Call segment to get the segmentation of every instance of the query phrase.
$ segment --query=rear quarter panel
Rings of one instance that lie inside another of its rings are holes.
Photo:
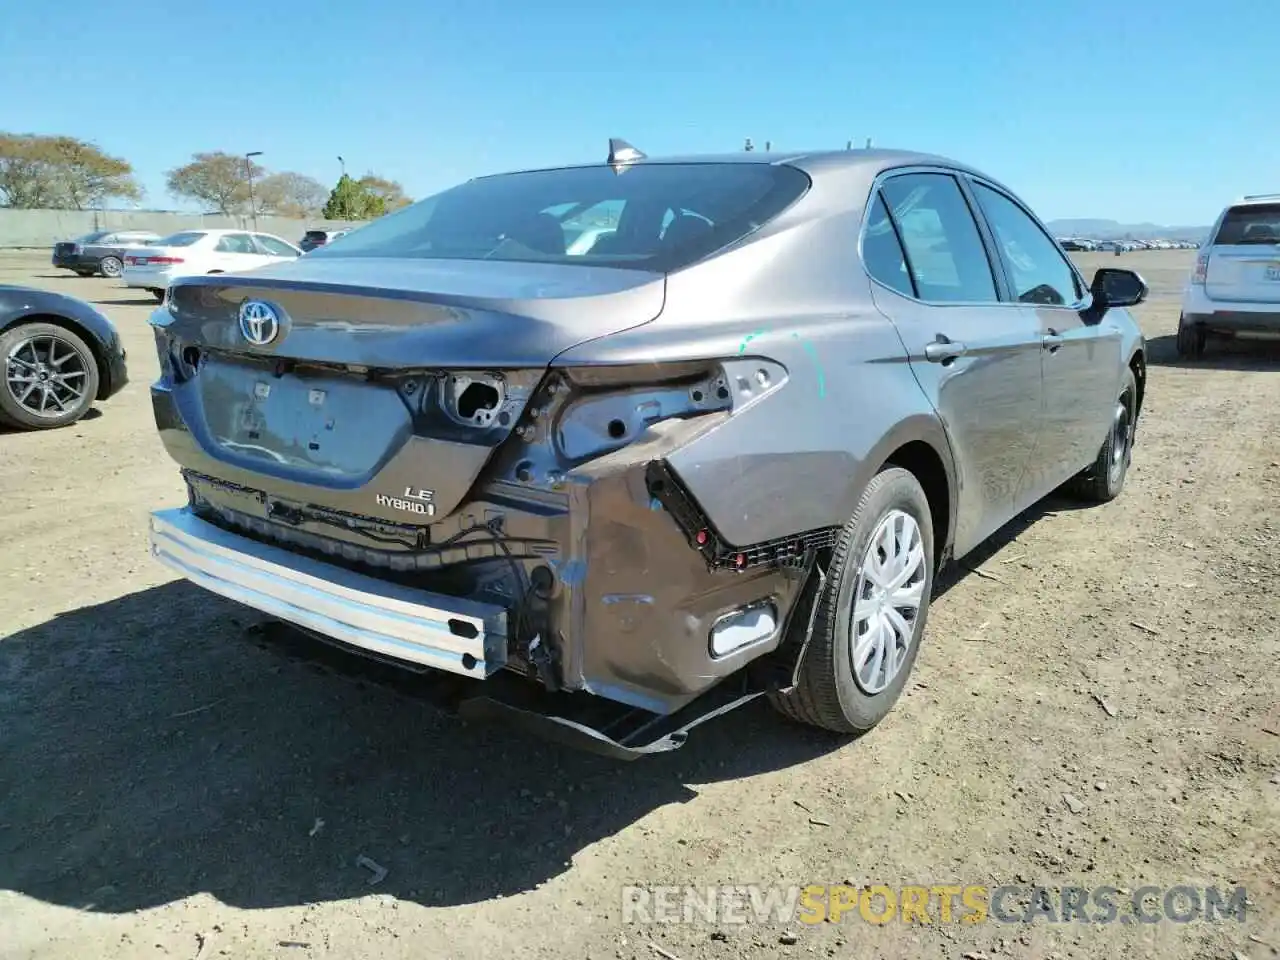
[[[669,276],[663,314],[647,325],[566,352],[556,363],[629,363],[710,358],[771,360],[787,370],[781,385],[738,408],[725,421],[666,458],[724,540],[739,547],[847,522],[866,484],[895,449],[911,440],[925,440],[949,464],[948,446],[936,416],[912,374],[901,338],[870,300],[869,283],[856,257],[863,192],[851,176],[842,185],[820,180],[807,198],[746,244]]]

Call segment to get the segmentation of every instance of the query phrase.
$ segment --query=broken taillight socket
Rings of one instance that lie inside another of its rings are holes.
[[[707,530],[701,530],[696,533],[695,538],[697,544],[701,546],[707,544],[709,537]]]

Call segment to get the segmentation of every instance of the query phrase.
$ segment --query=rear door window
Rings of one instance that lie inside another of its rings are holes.
[[[868,212],[862,243],[862,258],[868,273],[873,279],[906,296],[916,297],[914,285],[900,244],[881,195],[877,192]]]
[[[895,176],[885,180],[881,191],[900,234],[919,299],[936,303],[987,303],[999,300],[990,262],[972,213],[956,179],[947,173],[916,173]]]
[[[1280,203],[1240,205],[1230,208],[1225,215],[1214,240],[1214,245],[1280,244]]]
[[[228,234],[221,237],[216,246],[217,252],[243,254],[257,254],[258,250],[255,247],[251,238],[248,234]]]

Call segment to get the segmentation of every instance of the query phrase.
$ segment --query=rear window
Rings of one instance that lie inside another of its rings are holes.
[[[305,232],[304,239],[309,240],[324,240],[327,236],[326,231],[318,230],[313,230]]]
[[[1213,243],[1220,245],[1243,245],[1259,243],[1273,244],[1280,243],[1280,204],[1253,204],[1229,208]]]
[[[179,232],[153,242],[155,246],[176,247],[190,246],[206,236],[203,232]]]
[[[97,242],[109,235],[109,231],[97,231],[79,237],[76,242],[83,244],[88,244]]]
[[[383,257],[571,263],[667,272],[685,266],[759,228],[807,191],[809,178],[796,168],[760,163],[652,164],[624,168],[617,174],[608,165],[506,174],[469,181],[377,220],[342,238],[341,242],[312,252],[315,257]]]

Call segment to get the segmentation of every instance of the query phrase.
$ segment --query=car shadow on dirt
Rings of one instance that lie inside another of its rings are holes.
[[[149,296],[144,298],[130,297],[110,298],[96,299],[92,301],[95,305],[106,306],[142,306],[159,307],[159,302],[154,297]]]
[[[790,767],[839,748],[848,741],[784,721],[760,701],[695,730],[685,748],[628,764],[556,747],[504,728],[465,724],[406,692],[365,682],[358,671],[340,677],[273,649],[254,613],[179,581],[57,617],[0,641],[0,866],[0,887],[60,905],[112,913],[148,908],[205,891],[236,907],[261,908],[385,893],[431,905],[471,903],[531,889],[563,872],[582,851],[664,806],[690,801],[700,785]],[[388,872],[376,887],[363,856]]]
[[[1151,338],[1147,342],[1148,365],[1186,368],[1234,370],[1256,372],[1273,372],[1280,367],[1280,343],[1264,341],[1238,341],[1209,339],[1202,357],[1194,359],[1178,357],[1175,334]]]

